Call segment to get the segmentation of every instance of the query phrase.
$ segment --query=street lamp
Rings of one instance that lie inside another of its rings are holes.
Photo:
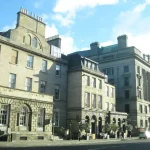
[[[55,123],[53,123],[53,142],[54,140],[54,129]]]

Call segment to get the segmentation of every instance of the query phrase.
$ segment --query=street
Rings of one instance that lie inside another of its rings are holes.
[[[107,150],[149,150],[150,148],[150,139],[146,140],[137,140],[131,141],[133,140],[128,141],[124,141],[114,142],[113,143],[111,142],[103,143],[105,144],[100,143],[88,144],[89,143],[85,144],[80,144],[80,143],[75,145],[61,146],[63,145],[59,146],[53,146],[37,147],[12,147],[14,148],[6,147],[0,148],[0,150],[2,149],[3,150],[104,150],[102,149]]]

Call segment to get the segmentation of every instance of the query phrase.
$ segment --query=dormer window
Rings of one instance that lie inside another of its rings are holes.
[[[32,43],[33,47],[37,48],[37,38],[34,37],[32,40]]]

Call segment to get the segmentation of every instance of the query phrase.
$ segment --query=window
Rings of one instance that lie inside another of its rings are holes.
[[[60,76],[60,65],[56,65],[56,76]]]
[[[129,104],[125,104],[125,111],[126,113],[130,113],[130,105]]]
[[[27,61],[27,67],[32,68],[33,68],[33,56],[29,55],[28,54]]]
[[[140,127],[143,127],[143,120],[141,118],[140,123]]]
[[[10,63],[15,64],[17,64],[18,58],[18,51],[14,50],[12,50],[11,59]]]
[[[88,67],[88,61],[86,60],[84,60],[84,63],[85,67]]]
[[[27,109],[24,107],[22,107],[20,111],[19,121],[21,122],[19,122],[20,126],[26,126],[26,122],[27,118],[26,120],[27,114]]]
[[[85,107],[90,107],[90,93],[85,92],[84,98],[85,102]]]
[[[124,66],[124,73],[130,72],[129,71],[129,66]]]
[[[96,108],[96,95],[94,94],[92,94],[92,108]]]
[[[125,99],[129,99],[130,95],[129,90],[126,90],[124,91],[125,95]]]
[[[102,109],[102,96],[100,95],[98,95],[98,108],[101,109]]]
[[[85,76],[86,84],[86,86],[90,86],[90,77],[89,76]]]
[[[33,47],[37,48],[37,43],[38,45],[37,41],[37,38],[34,37],[32,40],[32,43]]]
[[[46,91],[46,81],[41,81],[40,86],[40,91],[41,93],[45,93]]]
[[[90,62],[88,62],[88,68],[92,69],[92,63]]]
[[[149,113],[150,111],[150,104],[148,105],[149,109]]]
[[[53,45],[51,45],[51,55],[57,58],[61,58],[61,49],[60,48]]]
[[[97,65],[93,63],[92,65],[92,69],[95,70],[97,70]]]
[[[102,89],[102,80],[99,79],[98,82],[99,89]]]
[[[105,88],[105,95],[108,96],[109,96],[109,87],[107,85]]]
[[[147,114],[147,106],[145,106],[145,114]]]
[[[54,120],[55,126],[57,126],[58,128],[59,124],[59,112],[54,112]]]
[[[139,104],[139,109],[140,113],[143,113],[143,109],[141,104]]]
[[[46,60],[42,60],[42,72],[46,72],[47,70],[47,61]]]
[[[137,73],[140,74],[140,68],[141,67],[137,66]]]
[[[32,89],[32,78],[27,78],[29,77],[26,78],[25,89],[27,91],[31,91]]]
[[[104,70],[103,68],[103,73],[107,75],[114,75],[114,68],[105,68]]]
[[[60,87],[61,86],[57,85],[55,87],[55,98],[56,100],[60,99]]]
[[[96,88],[96,78],[92,78],[92,87]]]
[[[124,86],[129,86],[129,77],[124,77]]]
[[[115,111],[115,105],[113,104],[111,104],[111,111]]]
[[[1,105],[0,110],[0,125],[6,125],[7,124],[8,110],[8,105]]]
[[[105,110],[109,111],[109,103],[106,102],[105,105]]]
[[[14,74],[10,73],[9,76],[9,87],[11,88],[15,88],[16,86],[16,74]]]
[[[111,87],[110,90],[111,97],[114,97],[114,88]]]
[[[44,108],[42,108],[38,109],[37,123],[38,128],[39,127],[43,127],[44,113]]]

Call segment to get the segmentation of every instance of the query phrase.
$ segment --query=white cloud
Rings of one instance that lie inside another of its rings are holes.
[[[61,41],[61,52],[64,54],[68,54],[76,51],[79,50],[75,45],[74,40],[71,36],[67,35],[60,35]],[[57,35],[59,34],[58,30],[55,25],[56,24],[48,25],[48,22],[47,24],[45,33],[45,37],[47,38],[52,36]]]
[[[52,24],[51,26],[47,23],[45,31],[45,36],[46,38],[56,35],[58,35],[58,31],[55,25],[56,24]]]
[[[11,25],[7,25],[3,27],[2,27],[1,31],[6,31],[10,29],[14,29],[16,26],[16,21],[14,21]]]
[[[114,42],[110,40],[105,42],[100,43],[100,46],[106,47],[105,46],[113,45],[114,43]]]
[[[138,48],[138,49],[142,51],[142,53],[148,53],[150,54],[149,50],[150,44],[149,45],[150,41],[149,43],[150,35],[150,17],[143,17],[142,14],[146,8],[150,3],[150,0],[148,0],[144,2],[146,3],[136,5],[132,10],[130,10],[123,12],[120,13],[119,16],[116,21],[117,22],[115,26],[113,27],[113,31],[112,38],[113,40],[117,38],[116,37],[123,34],[127,34],[128,36],[128,40],[129,46],[134,46]]]
[[[54,18],[62,24],[62,26],[68,26],[74,23],[73,19],[75,18],[76,14],[76,12],[86,7],[91,8],[93,8],[100,5],[110,5],[117,4],[119,0],[72,0],[74,1],[70,0],[57,0],[56,4],[53,10],[55,13],[54,17],[52,18]]]
[[[65,54],[68,54],[79,50],[75,45],[74,40],[71,36],[63,35],[59,36],[61,37],[61,52]]]
[[[54,9],[54,12],[64,13],[69,12],[76,11],[80,9],[85,7],[89,7],[91,8],[95,7],[99,5],[110,5],[118,3],[118,0],[73,0],[75,1],[67,0],[57,0],[56,5]]]

